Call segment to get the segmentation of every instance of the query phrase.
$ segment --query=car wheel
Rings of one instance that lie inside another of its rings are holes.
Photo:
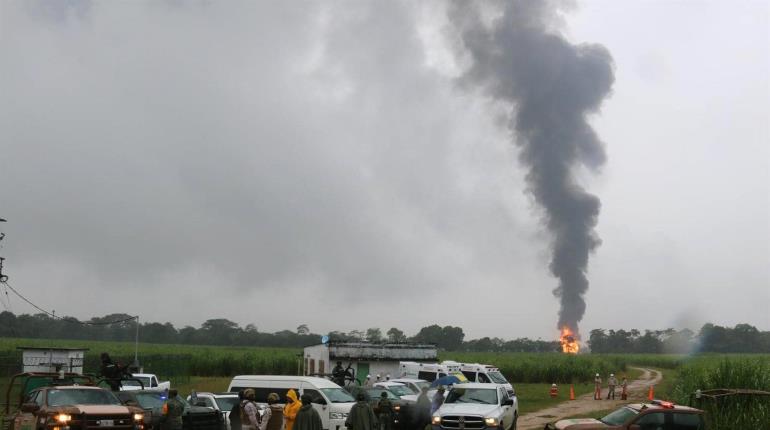
[[[516,430],[517,428],[517,422],[518,416],[516,412],[514,412],[513,420],[509,430]]]

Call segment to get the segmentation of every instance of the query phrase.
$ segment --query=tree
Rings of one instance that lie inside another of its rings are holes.
[[[382,340],[382,334],[380,329],[378,328],[369,328],[366,332],[366,338],[369,342],[374,343],[380,343]]]
[[[387,332],[388,340],[393,343],[401,343],[406,342],[407,338],[404,333],[404,332],[398,329],[398,328],[392,327],[394,328],[390,328]]]
[[[353,330],[348,333],[348,337],[353,341],[360,341],[364,339],[365,338],[365,334],[363,331],[359,330]]]

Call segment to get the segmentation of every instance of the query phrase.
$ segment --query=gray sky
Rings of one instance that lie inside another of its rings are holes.
[[[0,217],[8,219],[1,250],[11,285],[43,307],[82,318],[116,312],[139,313],[143,320],[197,326],[207,318],[225,317],[269,332],[307,323],[314,332],[396,326],[411,334],[428,323],[460,325],[469,337],[555,337],[559,301],[550,293],[557,284],[548,269],[550,239],[533,198],[525,193],[524,171],[506,126],[511,107],[457,85],[471,58],[461,50],[444,2],[150,2],[0,2]],[[714,2],[608,1],[581,2],[565,15],[559,30],[573,43],[600,43],[610,51],[616,67],[612,94],[591,122],[606,146],[607,160],[599,173],[578,170],[579,182],[602,201],[597,231],[603,242],[590,257],[583,333],[595,328],[699,327],[705,321],[729,325],[746,322],[770,331],[770,166],[769,5],[759,1]],[[34,312],[11,295],[13,312]]]

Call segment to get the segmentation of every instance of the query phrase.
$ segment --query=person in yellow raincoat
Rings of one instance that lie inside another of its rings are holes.
[[[284,407],[283,411],[284,421],[284,430],[292,430],[297,414],[302,405],[299,401],[296,392],[291,388],[287,393],[287,403]]]

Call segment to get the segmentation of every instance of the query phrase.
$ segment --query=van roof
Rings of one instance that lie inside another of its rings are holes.
[[[319,388],[340,388],[338,385],[327,379],[318,377],[300,376],[274,375],[238,375],[233,378],[231,385],[238,381],[298,381],[312,384]]]

